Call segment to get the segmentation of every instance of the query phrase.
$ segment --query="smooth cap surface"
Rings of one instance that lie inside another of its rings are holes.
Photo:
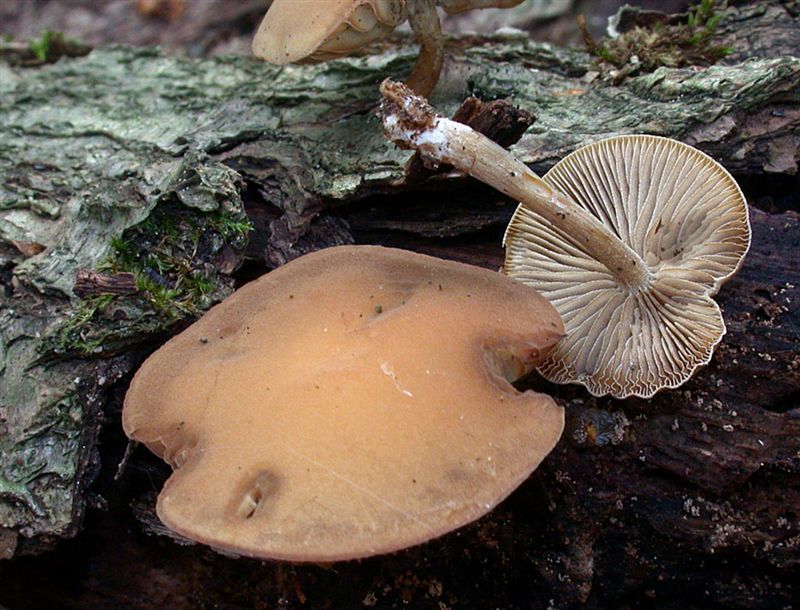
[[[509,382],[531,370],[562,335],[563,328],[555,310],[531,288],[495,272],[398,250],[364,246],[333,248],[302,257],[243,287],[150,357],[135,376],[125,400],[122,425],[130,437],[144,443],[175,468],[156,502],[158,515],[168,527],[194,540],[244,555],[300,561],[329,561],[362,557],[404,548],[450,531],[485,514],[522,482],[554,446],[563,429],[563,411],[549,397],[531,392],[518,393]]]
[[[565,323],[567,334],[539,369],[545,377],[558,383],[580,382],[594,395],[649,397],[662,388],[674,388],[686,381],[699,366],[707,364],[726,330],[720,310],[712,298],[723,283],[737,271],[750,244],[750,230],[746,200],[733,178],[717,162],[698,150],[677,141],[653,136],[622,136],[604,140],[575,151],[553,167],[544,179],[597,217],[641,257],[650,271],[649,285],[640,291],[619,285],[607,269],[583,252],[580,235],[567,235],[540,216],[519,206],[505,235],[506,257],[504,272],[536,288],[556,307]]]

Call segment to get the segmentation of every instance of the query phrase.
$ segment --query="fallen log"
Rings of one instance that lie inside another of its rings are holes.
[[[69,579],[81,577],[74,607],[126,606],[214,604],[356,607],[408,603],[416,607],[532,607],[652,603],[677,608],[698,603],[720,607],[784,607],[797,595],[800,488],[798,255],[800,230],[794,189],[800,125],[800,52],[770,56],[760,44],[756,54],[705,68],[662,68],[612,84],[588,55],[509,36],[485,40],[463,39],[433,101],[451,114],[470,93],[486,100],[505,98],[537,118],[514,150],[540,173],[578,145],[610,134],[644,131],[695,143],[744,179],[752,203],[779,202],[774,214],[753,210],[753,248],[741,272],[719,293],[729,332],[711,364],[685,386],[649,401],[594,399],[579,388],[548,386],[534,377],[525,383],[559,397],[570,418],[564,438],[544,468],[495,512],[459,533],[403,553],[323,570],[228,559],[198,547],[177,548],[167,539],[145,537],[133,520],[129,504],[149,505],[143,495],[168,473],[141,451],[133,453],[127,478],[110,480],[124,449],[117,414],[128,378],[143,356],[246,278],[318,247],[354,241],[397,245],[497,269],[502,259],[498,238],[514,204],[454,174],[436,175],[411,186],[404,178],[407,155],[387,144],[372,110],[381,78],[406,74],[415,54],[409,49],[308,67],[272,68],[242,58],[182,59],[148,49],[109,48],[35,68],[0,63],[0,458],[0,557],[23,556],[0,567],[0,601],[19,608],[63,601]],[[728,36],[767,19],[798,20],[787,3],[773,2],[763,12],[733,9],[719,27]],[[76,279],[127,277],[124,294],[92,289],[82,300],[74,295]],[[90,518],[78,539],[40,557],[28,557],[80,532],[88,505]],[[124,567],[139,561],[148,568],[136,573]]]

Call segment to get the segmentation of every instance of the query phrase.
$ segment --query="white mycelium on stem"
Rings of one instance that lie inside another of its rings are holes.
[[[427,158],[452,165],[461,171],[490,185],[562,228],[565,232],[578,238],[586,252],[590,254],[623,284],[639,288],[647,287],[650,276],[642,259],[592,215],[561,193],[553,189],[536,174],[501,147],[467,126],[438,115],[428,103],[398,83],[386,80],[381,88],[384,98],[384,125],[387,137],[401,147],[416,149]]]

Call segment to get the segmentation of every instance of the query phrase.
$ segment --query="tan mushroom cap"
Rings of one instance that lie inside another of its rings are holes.
[[[688,145],[662,137],[633,135],[610,138],[579,149],[554,166],[543,180],[590,212],[642,258],[649,270],[647,285],[638,290],[620,284],[605,267],[583,251],[580,235],[568,236],[535,212],[519,206],[507,230],[505,273],[536,288],[558,309],[568,333],[539,368],[543,375],[556,383],[579,382],[595,395],[650,397],[661,388],[675,388],[688,379],[697,367],[707,364],[726,330],[719,307],[711,298],[725,281],[737,271],[750,245],[750,230],[746,200],[733,178],[714,160]]]
[[[389,552],[426,541],[478,518],[496,505],[528,476],[554,446],[563,429],[563,411],[548,396],[531,392],[518,393],[509,382],[532,369],[563,334],[563,327],[555,310],[532,288],[490,271],[395,249],[357,246],[333,248],[304,256],[242,288],[152,355],[136,374],[125,400],[122,423],[128,436],[142,442],[176,469],[159,496],[156,512],[168,527],[194,540],[248,556],[303,561],[335,561]]]
[[[403,0],[275,0],[268,11],[254,38],[252,49],[256,56],[269,62],[280,65],[306,60],[311,61],[321,61],[349,53],[389,32],[408,17]]]

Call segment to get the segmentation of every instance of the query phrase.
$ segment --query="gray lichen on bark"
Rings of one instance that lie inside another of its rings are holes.
[[[232,217],[243,217],[238,173],[195,150],[177,156],[154,143],[160,134],[154,122],[130,119],[135,107],[126,101],[127,111],[115,105],[112,77],[105,80],[109,88],[101,100],[90,78],[80,86],[69,81],[74,66],[60,65],[64,72],[55,77],[43,73],[32,83],[26,70],[16,83],[29,86],[16,88],[0,102],[0,236],[3,247],[0,265],[6,272],[0,313],[0,524],[29,537],[70,534],[79,520],[86,494],[81,483],[92,467],[100,409],[108,389],[134,366],[134,359],[119,351],[167,328],[174,320],[145,308],[117,308],[111,316],[93,315],[79,332],[105,338],[90,353],[76,352],[60,340],[85,312],[80,301],[70,297],[77,269],[96,267],[112,254],[111,241],[144,220],[160,204],[172,203],[194,211],[199,216],[224,209]],[[230,280],[215,277],[218,299],[231,291]],[[23,243],[44,251],[25,257]],[[86,108],[97,101],[104,111]],[[128,319],[135,310],[139,318]]]
[[[34,305],[27,299],[21,299],[12,306],[4,306],[0,311],[0,327],[2,331],[0,342],[0,422],[3,432],[0,441],[0,523],[27,537],[43,535],[68,535],[74,526],[84,500],[81,479],[86,472],[98,428],[97,418],[105,386],[113,384],[127,369],[119,357],[94,362],[69,361],[43,366],[37,365],[42,338],[57,320],[68,312],[66,307]]]
[[[124,301],[115,312],[93,311],[77,334],[94,338],[92,354],[57,340],[87,308],[71,294],[76,270],[100,268],[115,253],[112,242],[137,232],[156,209],[179,210],[198,220],[217,212],[241,220],[246,185],[254,186],[277,212],[265,237],[270,260],[278,263],[296,254],[295,245],[320,211],[376,194],[402,192],[403,166],[409,155],[387,143],[372,110],[377,103],[377,86],[384,77],[406,75],[416,55],[411,48],[312,66],[277,68],[241,58],[190,59],[166,56],[153,49],[108,48],[32,70],[0,64],[0,436],[0,525],[30,538],[70,534],[80,519],[95,448],[98,419],[110,385],[132,371],[135,361],[129,349],[175,323],[175,316],[160,315],[144,302]],[[610,86],[596,74],[590,56],[508,35],[474,45],[456,43],[433,102],[445,112],[452,113],[469,92],[485,98],[508,98],[538,118],[514,151],[541,172],[579,145],[611,134],[649,132],[686,140],[717,156],[731,171],[795,173],[800,111],[800,59],[789,56],[695,69],[662,69]],[[227,258],[219,256],[228,244],[219,236],[189,264],[204,268],[215,290],[196,307],[201,310],[232,289],[226,276],[238,260],[241,242]],[[122,309],[124,321],[113,319]]]
[[[593,86],[588,80],[596,76],[587,64],[583,79],[544,72],[530,72],[520,65],[510,65],[493,73],[480,73],[472,78],[471,85],[478,97],[508,97],[511,102],[536,114],[538,120],[514,150],[526,162],[545,169],[580,145],[615,134],[648,133],[681,139],[714,154],[730,171],[748,173],[771,171],[782,173],[796,173],[796,160],[778,170],[760,148],[779,137],[786,137],[799,144],[800,118],[795,109],[776,124],[767,122],[755,127],[747,117],[800,101],[800,60],[792,56],[773,59],[755,59],[729,66],[716,65],[703,70],[659,68],[654,72],[631,78],[619,86]],[[794,149],[787,146],[786,153],[792,157]]]

